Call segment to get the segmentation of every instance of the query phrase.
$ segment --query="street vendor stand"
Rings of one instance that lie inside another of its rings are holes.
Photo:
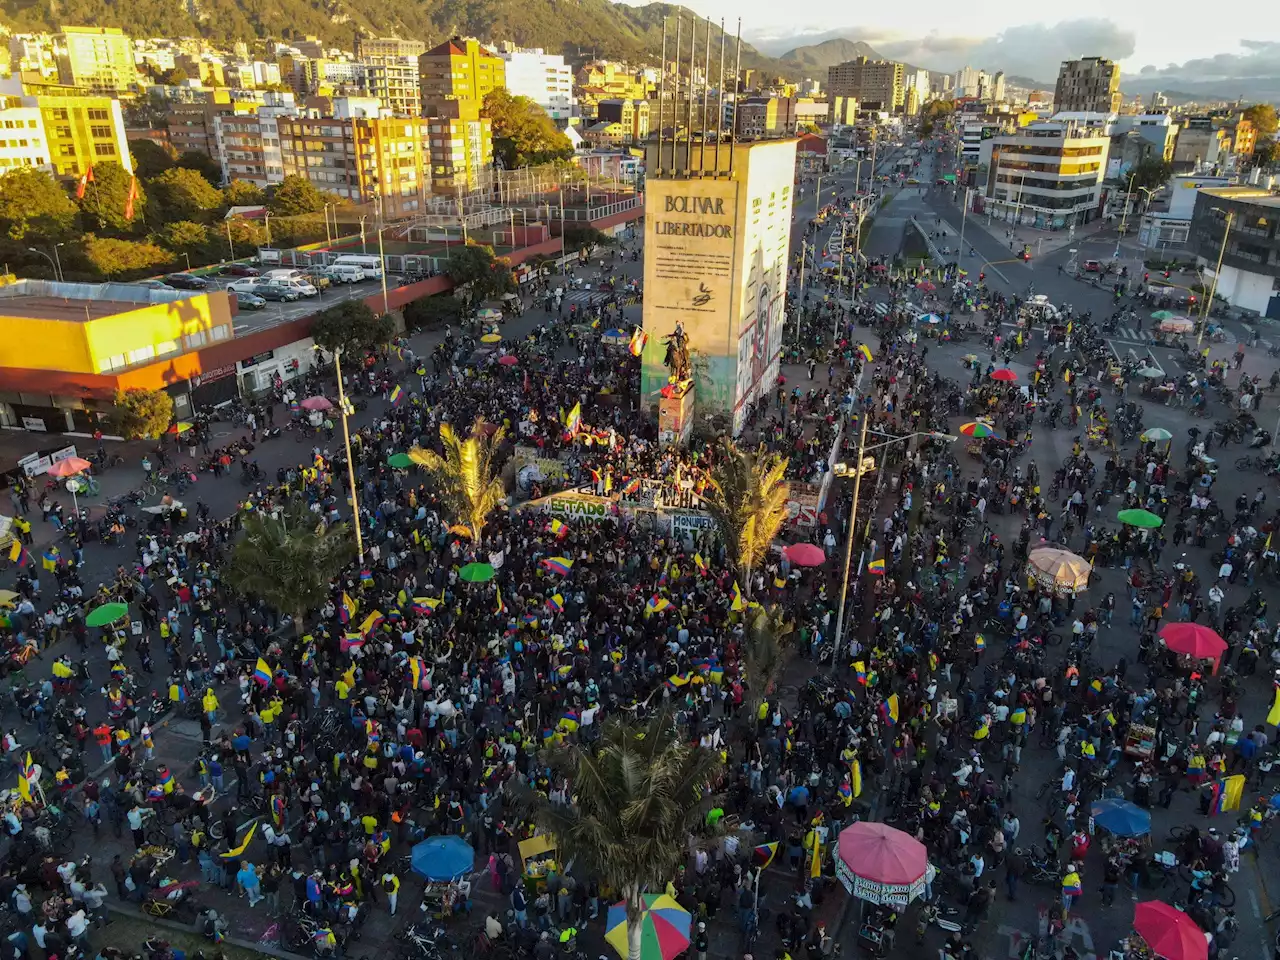
[[[1138,762],[1146,761],[1153,755],[1156,744],[1156,731],[1154,727],[1142,724],[1133,723],[1129,726],[1124,745],[1124,754]]]
[[[554,836],[547,834],[540,834],[519,842],[518,847],[521,859],[523,881],[530,899],[535,898],[546,889],[546,879],[549,873],[557,869],[556,844]]]

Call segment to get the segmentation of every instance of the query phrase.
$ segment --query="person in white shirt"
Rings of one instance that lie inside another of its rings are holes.
[[[68,933],[72,940],[84,946],[88,928],[88,921],[84,910],[80,909],[69,916],[66,922]]]

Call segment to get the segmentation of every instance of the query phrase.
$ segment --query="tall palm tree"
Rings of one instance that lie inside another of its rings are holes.
[[[439,430],[444,449],[443,455],[416,446],[408,452],[410,458],[427,469],[441,489],[441,493],[458,523],[466,528],[473,542],[479,543],[487,517],[506,497],[502,479],[495,474],[493,461],[506,429],[499,427],[490,434],[486,433],[483,420],[477,418],[466,440],[459,437],[449,423],[442,423]]]
[[[791,651],[787,638],[794,628],[793,624],[783,622],[780,612],[755,607],[748,622],[743,647],[743,664],[746,682],[746,717],[749,724],[754,724],[760,707],[772,694],[781,678]]]
[[[237,542],[223,577],[224,582],[240,594],[260,597],[278,611],[292,615],[296,632],[302,634],[305,614],[323,605],[329,596],[330,583],[355,554],[355,544],[348,523],[327,525],[302,504],[295,503],[275,517],[264,513],[253,514],[244,521],[242,539]]]
[[[660,892],[687,855],[689,837],[706,831],[706,814],[720,802],[710,788],[722,772],[719,754],[682,739],[670,714],[662,712],[644,726],[617,719],[609,720],[595,745],[573,745],[548,751],[546,759],[556,772],[568,777],[573,797],[571,805],[557,805],[526,787],[516,787],[516,805],[545,831],[555,836],[560,859],[580,863],[606,887],[618,892],[626,905],[628,960],[640,960],[644,892]]]
[[[785,478],[788,460],[776,454],[766,452],[763,446],[754,451],[744,450],[726,438],[709,471],[709,494],[705,503],[725,541],[730,559],[739,572],[744,590],[750,595],[751,571],[761,564],[787,516],[789,485]]]

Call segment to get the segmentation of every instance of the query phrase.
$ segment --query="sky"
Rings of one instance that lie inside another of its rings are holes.
[[[1060,60],[1096,55],[1119,61],[1123,73],[1155,79],[1165,75],[1209,80],[1280,76],[1280,19],[1269,17],[1220,16],[1200,0],[1171,0],[1118,3],[1105,10],[1105,15],[1046,19],[1035,4],[996,3],[984,0],[961,4],[939,0],[919,0],[898,4],[789,6],[772,0],[693,0],[683,5],[713,19],[725,18],[728,30],[742,17],[744,38],[766,53],[778,55],[795,46],[840,37],[867,42],[882,55],[934,70],[953,72],[966,65],[1051,81],[1055,78]]]

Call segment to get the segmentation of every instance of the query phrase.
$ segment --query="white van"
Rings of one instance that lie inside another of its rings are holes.
[[[372,279],[381,279],[383,272],[383,265],[380,257],[371,255],[359,255],[350,254],[337,257],[330,266],[356,266],[363,270],[365,278]]]
[[[294,268],[281,268],[269,270],[260,277],[262,279],[282,281],[300,279],[305,275],[302,270]]]
[[[307,281],[294,277],[296,278],[289,278],[273,279],[272,282],[277,285],[294,291],[301,297],[314,297],[318,295],[318,289],[313,285]]]
[[[362,281],[366,279],[366,273],[363,267],[347,263],[335,263],[326,269],[325,274],[337,283],[353,283]]]

